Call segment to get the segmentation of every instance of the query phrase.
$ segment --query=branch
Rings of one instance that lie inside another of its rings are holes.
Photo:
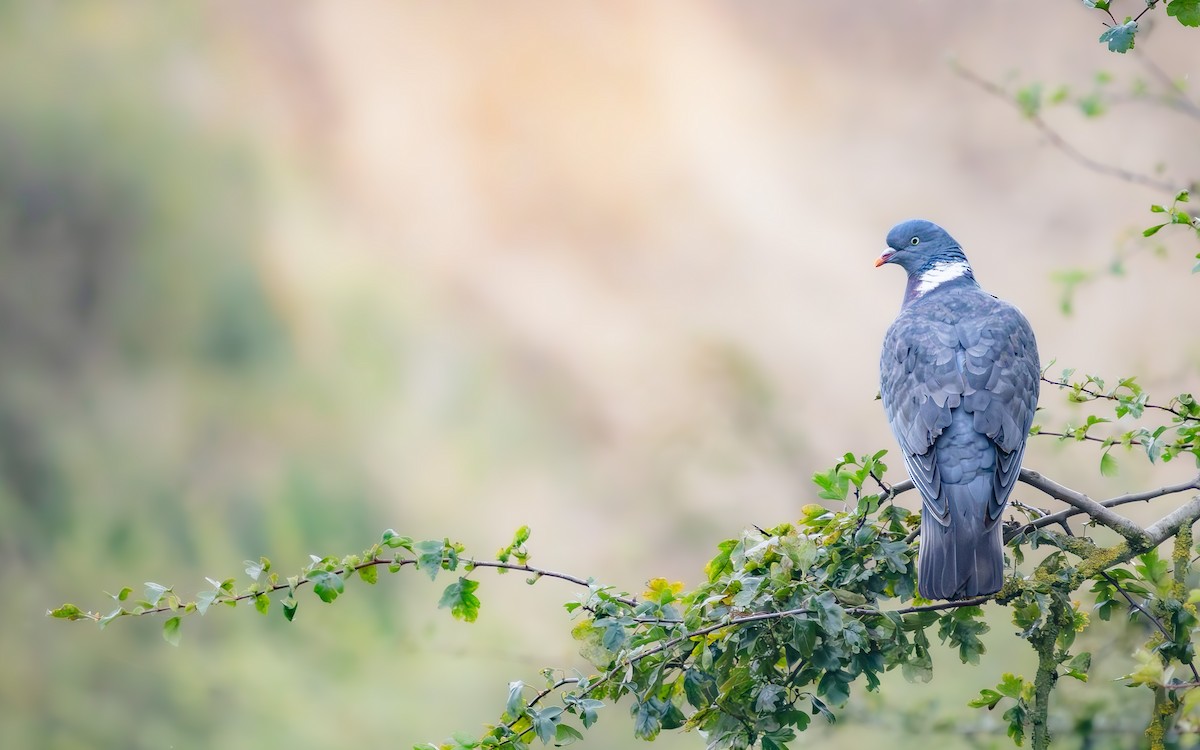
[[[1146,545],[1140,545],[1124,542],[1111,549],[1108,554],[1084,561],[1078,569],[1078,575],[1083,579],[1094,577],[1101,571],[1124,563],[1136,556],[1152,549],[1180,531],[1185,525],[1190,527],[1200,516],[1200,496],[1199,494],[1177,509],[1146,529]]]
[[[1189,526],[1200,518],[1200,495],[1196,495],[1185,504],[1146,529],[1146,533],[1150,539],[1151,547],[1156,546],[1177,533],[1185,525]]]
[[[1132,521],[1114,512],[1083,494],[1065,487],[1034,471],[1022,468],[1020,472],[1020,480],[1049,496],[1066,503],[1087,514],[1100,523],[1112,529],[1134,545],[1145,545],[1148,532]]]
[[[913,481],[911,479],[890,485],[887,489],[886,488],[884,499],[891,499],[903,493],[914,489],[915,485]]]
[[[961,77],[988,93],[999,98],[1015,107],[1024,114],[1034,127],[1044,135],[1052,146],[1071,159],[1085,168],[1097,173],[1164,192],[1175,193],[1179,191],[1179,186],[1161,179],[1138,173],[1094,160],[1076,149],[1035,112],[1026,110],[1006,91],[996,84],[981,77],[954,60],[951,64],[951,69]]]
[[[1063,523],[1068,519],[1078,515],[1085,514],[1139,545],[1155,538],[1152,532],[1158,525],[1149,529],[1143,529],[1132,521],[1111,511],[1111,508],[1130,503],[1148,501],[1164,496],[1192,490],[1200,490],[1200,474],[1186,481],[1141,492],[1122,495],[1098,503],[1085,495],[1061,485],[1033,470],[1022,467],[1019,477],[1020,481],[1031,486],[1049,496],[1066,503],[1071,507],[1022,524],[1016,533]],[[912,481],[908,480],[890,486],[888,497],[895,497],[914,488]],[[911,543],[919,533],[919,527],[906,538],[906,542]],[[1172,534],[1168,534],[1150,546],[1155,546]],[[1009,541],[1012,535],[1007,535],[1005,542]],[[1172,518],[1173,514],[1158,523]]]
[[[1170,77],[1166,72],[1149,58],[1141,54],[1135,54],[1136,57],[1143,65],[1171,94],[1170,96],[1165,95],[1158,100],[1165,105],[1185,115],[1200,120],[1200,105],[1184,95],[1177,84]]]
[[[515,564],[489,560],[477,560],[465,558],[462,561],[469,569],[473,567],[490,568],[519,571],[532,574],[537,577],[549,577],[573,583],[589,588],[593,585],[593,581],[568,574],[550,570],[538,568],[524,564]],[[637,598],[617,596],[613,595],[611,599],[631,607],[636,607],[638,603]]]
[[[1120,402],[1121,398],[1113,393],[1106,393],[1091,389],[1082,384],[1077,385],[1065,380],[1058,380],[1041,376],[1041,382],[1060,388],[1066,388],[1089,395],[1093,399],[1102,399]],[[1171,414],[1184,421],[1200,421],[1200,419],[1189,414],[1170,407],[1151,403],[1146,403],[1141,406],[1145,409],[1160,410]]]
[[[811,612],[811,608],[804,607],[786,610],[756,613],[713,624],[693,630],[657,644],[644,650],[629,653],[595,680],[586,684],[576,697],[583,698],[605,683],[644,659],[658,654],[684,642],[721,630],[753,623],[792,617]],[[872,608],[845,608],[845,613],[861,616],[881,616],[890,612],[900,615],[931,611],[939,611],[980,605],[994,599],[995,594],[966,599],[885,611]],[[566,684],[582,682],[573,678],[566,678],[539,693],[528,705],[533,706],[556,689]],[[512,737],[503,739],[502,744],[509,744],[514,740],[519,740],[532,731],[534,727],[529,727]],[[507,725],[510,729],[517,724],[518,719]]]
[[[1077,441],[1082,440],[1104,443],[1109,442],[1105,439],[1085,434],[1084,436],[1080,437],[1074,434],[1042,430],[1038,430],[1033,436],[1043,436],[1060,438],[1062,440],[1073,440]],[[1141,446],[1144,445],[1140,440],[1132,439],[1129,444]]]
[[[1103,507],[1110,508],[1134,502],[1145,502],[1164,496],[1192,490],[1200,490],[1200,474],[1190,480],[1137,493],[1131,493],[1106,500],[1100,503]],[[1030,530],[1064,522],[1070,518],[1086,512],[1076,507],[1071,507],[1042,517],[1022,525],[1020,530]]]
[[[866,616],[892,613],[900,615],[932,611],[939,611],[979,605],[995,599],[996,594],[992,594],[964,599],[946,601],[936,604],[923,605],[894,610],[882,610],[870,608],[858,607],[845,609],[847,613]]]
[[[1143,604],[1137,601],[1122,587],[1118,581],[1105,571],[1102,571],[1098,574],[1107,581],[1126,600],[1130,607],[1140,613],[1151,622],[1151,623],[1168,641],[1173,640],[1173,635],[1167,630],[1162,621],[1145,608]],[[1199,675],[1196,679],[1200,679]]]
[[[488,560],[476,560],[469,558],[460,558],[460,562],[468,572],[474,568],[490,568],[525,572],[539,578],[546,577],[567,581],[590,589],[594,582],[573,575],[527,565]],[[218,596],[212,603],[232,604],[255,599],[259,596],[273,594],[285,589],[300,588],[313,581],[307,573],[293,584],[287,581],[278,582],[259,589],[253,589],[237,595]],[[374,567],[396,565],[400,567],[417,566],[416,558],[386,557],[376,556],[354,565],[340,567],[330,571],[319,571],[345,578],[361,570]],[[164,605],[148,608],[121,609],[122,616],[139,616],[186,611],[179,603],[169,603]],[[97,612],[84,612],[73,608],[74,614],[64,614],[49,610],[46,614],[69,619],[85,619],[99,622],[105,618]],[[638,603],[636,598],[612,595],[613,600],[635,608]]]

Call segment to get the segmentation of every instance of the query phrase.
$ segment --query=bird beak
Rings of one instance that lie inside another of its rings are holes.
[[[889,248],[889,249],[885,251],[875,260],[874,265],[875,267],[879,267],[889,262],[895,251]]]

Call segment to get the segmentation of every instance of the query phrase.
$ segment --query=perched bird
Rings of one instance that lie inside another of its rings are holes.
[[[918,568],[918,592],[926,599],[958,599],[994,593],[1002,587],[1004,567],[1000,519],[1018,477],[1023,453],[1039,395],[1040,367],[1035,338],[1028,321],[1016,307],[982,290],[959,244],[940,226],[920,219],[902,222],[889,231],[886,250],[874,265],[897,264],[907,271],[908,279],[900,313],[885,335],[880,365],[881,398],[908,472],[923,499]]]

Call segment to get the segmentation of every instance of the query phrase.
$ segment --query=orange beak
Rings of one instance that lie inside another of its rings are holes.
[[[894,253],[894,251],[890,249],[885,251],[875,260],[874,265],[877,268],[887,263],[890,259]]]

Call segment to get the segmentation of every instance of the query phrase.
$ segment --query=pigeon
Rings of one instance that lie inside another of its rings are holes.
[[[918,561],[918,593],[927,600],[955,600],[993,594],[1002,587],[1004,563],[1000,519],[1019,475],[1022,458],[1038,400],[1041,371],[1035,337],[1028,320],[1016,307],[982,290],[960,245],[941,226],[916,218],[894,226],[887,235],[887,248],[874,265],[899,264],[909,275],[900,311],[885,335],[880,363],[881,399],[909,475],[923,498]]]

